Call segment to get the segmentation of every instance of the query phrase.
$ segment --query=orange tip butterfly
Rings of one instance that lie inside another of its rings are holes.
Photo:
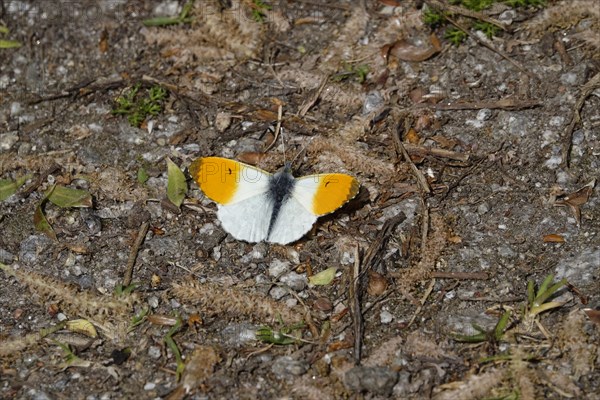
[[[264,241],[281,244],[288,244],[299,239],[310,230],[318,217],[332,213],[357,195],[360,184],[354,177],[339,173],[309,175],[294,179],[288,163],[280,172],[272,174],[255,167],[229,159],[217,157],[198,158],[190,165],[189,170],[192,176],[206,196],[218,204],[217,215],[224,230],[240,241],[259,242]]]

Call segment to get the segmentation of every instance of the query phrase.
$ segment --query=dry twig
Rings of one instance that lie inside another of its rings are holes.
[[[149,228],[149,223],[150,222],[146,221],[141,224],[135,242],[131,249],[123,282],[123,288],[125,288],[131,284],[132,277],[136,259],[139,249],[143,242],[145,238],[147,232]]]
[[[423,174],[416,166],[411,159],[407,151],[402,142],[401,137],[401,133],[398,128],[393,136],[392,134],[396,150],[396,152],[403,157],[406,162],[409,163],[411,170],[415,176],[423,192],[429,194],[431,193],[431,189],[429,184],[427,180]],[[405,126],[405,131],[408,131],[408,126]],[[404,122],[408,122],[406,118]],[[407,125],[407,123],[404,124]]]
[[[362,287],[361,282],[361,262],[358,244],[356,244],[354,253],[355,261],[352,272],[353,272],[352,282],[349,288],[349,297],[351,313],[353,323],[354,339],[354,361],[356,365],[360,364],[362,353],[363,319],[361,308]]]
[[[447,104],[442,103],[434,104],[418,104],[413,107],[418,109],[422,108],[432,108],[436,110],[468,110],[491,109],[499,109],[512,111],[532,108],[542,106],[541,102],[537,100],[521,100],[512,97],[509,97],[498,100],[487,100],[475,102],[458,102]]]

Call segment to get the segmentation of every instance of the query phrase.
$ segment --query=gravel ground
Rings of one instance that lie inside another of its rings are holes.
[[[496,6],[485,17],[507,27],[490,39],[474,29],[458,47],[443,39],[447,24],[431,30],[422,21],[424,10],[440,1],[283,2],[221,1],[196,1],[185,20],[169,26],[143,26],[147,18],[179,15],[184,4],[174,1],[27,2],[1,1],[1,20],[9,30],[0,39],[20,41],[22,47],[0,50],[0,193],[23,176],[23,185],[0,204],[0,398],[46,399],[191,398],[283,398],[599,399],[600,211],[596,183],[600,162],[600,7],[594,0],[548,1],[544,8]],[[185,170],[195,158],[209,155],[236,158],[274,172],[290,159],[296,176],[325,172],[351,173],[362,183],[359,195],[338,211],[322,218],[302,240],[289,245],[238,242],[220,227],[215,206],[190,178],[184,203],[178,208],[167,199],[167,158]],[[141,99],[156,85],[166,89],[160,112],[135,126],[112,110],[138,84]],[[55,186],[81,190],[91,197],[74,207],[56,205],[46,194]],[[566,280],[550,298],[528,299],[528,282],[534,297],[548,276],[554,282]],[[317,286],[308,279],[329,268],[337,268],[333,280]],[[116,294],[132,265],[134,292]],[[461,26],[472,23],[454,9],[451,19]],[[281,135],[273,137],[281,105]]]

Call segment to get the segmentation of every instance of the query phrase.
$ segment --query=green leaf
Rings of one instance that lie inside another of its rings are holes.
[[[309,285],[321,286],[330,284],[333,280],[337,271],[337,267],[331,267],[314,275],[309,278]]]
[[[534,281],[529,280],[527,284],[527,291],[528,305],[529,307],[533,306],[533,304],[535,297],[535,285]]]
[[[144,26],[150,27],[153,26],[165,26],[178,24],[182,22],[180,18],[178,17],[156,17],[154,18],[146,19],[142,22]]]
[[[54,241],[58,241],[56,234],[50,224],[47,220],[44,214],[43,210],[43,206],[48,199],[48,193],[40,202],[37,206],[35,211],[33,219],[35,229],[43,233]],[[54,189],[54,185],[50,190],[52,191]]]
[[[61,186],[56,186],[47,196],[49,201],[58,206],[63,208],[76,207],[87,208],[93,206],[92,197],[90,193],[84,190],[68,188]]]
[[[144,167],[140,167],[138,170],[137,175],[137,179],[140,184],[143,184],[147,182],[149,178],[149,176],[145,168]]]
[[[508,309],[501,317],[494,329],[494,338],[497,342],[501,340],[508,323],[509,322],[510,312]]]
[[[4,201],[5,200],[15,193],[17,190],[16,182],[15,182],[11,180],[4,179],[0,179],[0,201]]]
[[[11,40],[6,40],[0,39],[0,48],[5,49],[14,48],[18,48],[22,46],[22,45],[19,41]]]
[[[166,344],[171,350],[175,357],[177,365],[176,372],[176,379],[178,382],[185,368],[185,364],[181,356],[181,353],[178,347],[173,338],[173,336],[181,327],[183,323],[181,318],[178,315],[176,324],[170,329],[163,339]]]
[[[298,341],[295,337],[285,333],[278,331],[274,330],[267,326],[265,326],[258,329],[255,333],[257,339],[263,342],[272,344],[283,345],[287,345],[296,343]]]
[[[543,305],[546,300],[550,297],[559,289],[567,283],[566,279],[563,278],[563,279],[552,286],[539,295],[538,296],[534,302],[534,306],[537,307]]]
[[[0,179],[0,201],[5,200],[16,192],[26,181],[32,177],[32,174],[28,174],[16,179],[15,181],[6,179]]]
[[[188,189],[185,176],[179,167],[168,158],[167,157],[168,175],[167,197],[175,206],[180,207],[184,199]]]
[[[539,288],[537,292],[536,299],[540,297],[539,296],[545,292],[552,282],[554,278],[554,276],[553,274],[549,274],[544,280]]]
[[[487,341],[488,337],[487,337],[486,333],[478,333],[480,334],[471,335],[453,334],[454,339],[460,342],[475,343],[481,343]]]

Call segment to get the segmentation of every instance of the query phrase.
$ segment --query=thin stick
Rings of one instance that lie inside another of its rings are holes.
[[[416,318],[418,314],[420,314],[421,311],[427,299],[431,294],[433,290],[435,283],[435,279],[432,279],[429,285],[421,299],[419,305],[415,311],[412,317],[408,323],[407,327],[410,327]]]
[[[432,278],[446,279],[469,280],[488,280],[489,276],[486,272],[476,272],[472,273],[466,272],[436,272],[438,271],[430,273]]]
[[[427,250],[427,242],[429,226],[430,217],[429,213],[429,209],[426,204],[425,199],[421,198],[424,212],[423,213],[421,227],[421,254],[423,258],[423,256]]]
[[[431,189],[427,180],[420,170],[416,166],[411,159],[407,151],[402,142],[401,137],[401,133],[397,129],[394,135],[392,135],[393,137],[397,153],[402,156],[407,163],[409,163],[411,170],[416,178],[423,192],[429,194],[431,193]]]
[[[484,100],[476,102],[458,102],[447,104],[442,103],[434,104],[430,104],[424,103],[415,105],[411,108],[420,109],[425,108],[445,111],[448,110],[469,110],[494,109],[511,110],[509,111],[528,109],[538,107],[543,105],[541,101],[531,99],[521,100],[510,97],[506,97],[499,100]]]
[[[466,162],[470,160],[470,155],[468,154],[439,148],[435,148],[407,143],[402,143],[402,145],[406,151],[410,155],[414,155],[425,156],[429,155],[437,157],[446,158],[459,161]]]
[[[282,106],[281,103],[278,107],[278,117],[276,126],[274,134],[274,138],[273,140],[265,150],[265,153],[269,151],[275,144],[279,136],[281,130],[282,118]],[[284,160],[285,158],[285,147],[284,148]],[[285,146],[285,142],[284,145]]]
[[[372,268],[375,263],[374,261],[376,257],[384,247],[385,244],[390,234],[396,226],[406,220],[406,216],[402,211],[398,215],[386,221],[375,239],[368,248],[363,257],[362,263],[364,266],[362,273],[365,274]]]
[[[320,96],[327,82],[329,77],[325,76],[322,80],[320,85],[318,89],[309,101],[302,105],[299,111],[298,110],[298,115],[301,117],[305,116],[312,106],[316,103]]]
[[[355,263],[353,269],[353,278],[349,290],[349,299],[351,302],[351,307],[354,335],[354,359],[355,365],[359,365],[361,361],[362,352],[363,318],[361,308],[361,277],[360,271],[361,263],[358,244],[356,244],[354,252]]]
[[[128,260],[127,267],[123,282],[123,287],[125,288],[131,284],[132,277],[135,263],[139,249],[143,242],[145,238],[147,232],[149,228],[149,222],[145,221],[141,225],[136,238],[135,242],[132,247],[130,253]]]

